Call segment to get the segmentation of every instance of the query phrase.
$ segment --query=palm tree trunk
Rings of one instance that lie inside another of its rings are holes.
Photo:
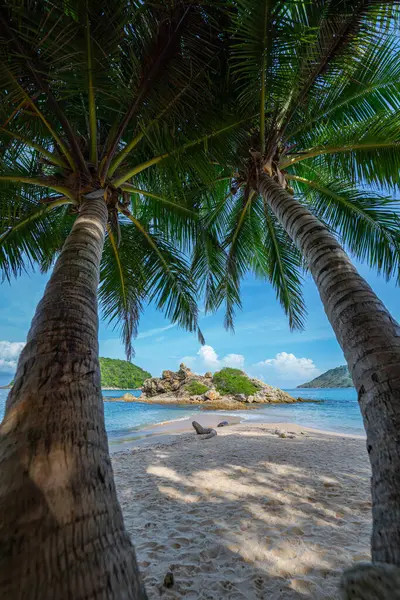
[[[97,290],[107,217],[107,206],[102,198],[83,200],[80,213],[64,246],[34,317],[25,347],[20,358],[14,384],[6,405],[6,413],[0,428],[0,599],[83,600],[134,600],[147,598],[139,574],[133,546],[125,529],[116,494],[105,429],[98,354]]]
[[[337,240],[316,217],[289,194],[271,178],[262,172],[259,176],[257,185],[258,191],[268,203],[282,226],[304,256],[318,289],[327,315],[345,355],[358,395],[358,399],[367,435],[367,447],[372,469],[373,530],[371,543],[373,561],[400,565],[400,327],[367,283],[358,273]]]

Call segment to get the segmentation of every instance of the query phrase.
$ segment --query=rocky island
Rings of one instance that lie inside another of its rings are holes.
[[[251,378],[239,369],[225,368],[213,374],[209,371],[203,375],[194,374],[183,362],[177,372],[165,370],[160,378],[149,378],[144,381],[140,398],[126,394],[122,400],[155,403],[188,404],[199,404],[208,409],[241,409],[255,407],[262,404],[304,402],[301,398],[294,398],[279,388],[271,386],[258,379]]]

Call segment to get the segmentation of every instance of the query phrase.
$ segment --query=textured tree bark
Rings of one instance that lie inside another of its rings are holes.
[[[83,200],[80,213],[65,244],[32,322],[26,345],[20,357],[14,385],[8,399],[5,416],[0,428],[0,599],[143,600],[147,598],[140,578],[134,550],[124,526],[116,494],[105,429],[98,354],[97,288],[107,215],[107,208],[103,199]]]
[[[336,239],[315,216],[265,173],[260,173],[257,185],[259,193],[266,199],[280,223],[305,257],[317,287],[327,315],[345,355],[355,385],[367,435],[367,445],[372,471],[373,530],[371,544],[373,561],[400,565],[400,327],[367,283],[358,273]]]

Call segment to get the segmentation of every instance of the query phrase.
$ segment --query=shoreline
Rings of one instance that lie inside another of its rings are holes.
[[[177,600],[202,597],[206,588],[208,600],[262,600],[269,597],[278,600],[330,600],[339,597],[338,584],[342,571],[360,562],[370,561],[371,510],[369,461],[364,439],[360,436],[322,431],[289,423],[237,423],[219,429],[216,437],[206,440],[192,432],[171,433],[178,425],[174,421],[161,424],[159,428],[170,428],[168,436],[160,435],[156,443],[113,454],[112,460],[119,499],[127,529],[135,546],[139,564],[149,597]],[[165,574],[173,572],[174,584],[170,589],[163,585]],[[186,425],[181,421],[179,427],[184,430]]]
[[[350,433],[310,427],[291,422],[271,421],[250,421],[239,416],[231,415],[216,411],[211,412],[196,411],[193,415],[142,426],[125,436],[109,437],[109,449],[111,454],[130,451],[137,447],[147,447],[160,444],[168,444],[175,441],[177,437],[186,434],[195,434],[192,424],[193,419],[199,421],[203,427],[216,428],[219,422],[227,421],[230,425],[217,429],[218,434],[223,430],[234,428],[239,425],[250,427],[263,427],[271,431],[279,429],[290,431],[301,435],[301,432],[366,441],[365,434]]]
[[[141,391],[141,387],[137,388],[119,388],[107,387],[103,387],[102,386],[101,391]]]
[[[175,440],[178,436],[194,432],[191,422],[199,419],[204,427],[216,428],[221,421],[226,421],[229,423],[228,427],[234,424],[241,424],[241,419],[237,417],[215,413],[196,413],[191,416],[173,419],[141,427],[134,431],[129,435],[122,437],[117,437],[109,438],[109,448],[111,454],[122,452],[128,452],[137,447],[146,447],[159,444],[168,444]]]

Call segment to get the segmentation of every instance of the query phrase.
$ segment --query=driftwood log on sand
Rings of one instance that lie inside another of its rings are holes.
[[[197,434],[202,436],[201,439],[209,439],[217,435],[217,433],[215,429],[202,427],[198,422],[194,421],[193,420],[192,424]]]

